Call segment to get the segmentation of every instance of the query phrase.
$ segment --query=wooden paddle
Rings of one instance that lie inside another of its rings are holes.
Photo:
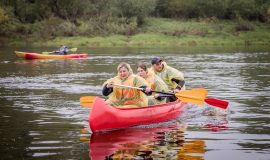
[[[46,54],[55,53],[57,51],[54,51],[50,52],[42,52],[42,54]],[[77,48],[73,48],[69,49],[70,51],[75,52],[77,51]]]

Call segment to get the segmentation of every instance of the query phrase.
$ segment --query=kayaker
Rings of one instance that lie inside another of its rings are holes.
[[[153,73],[148,71],[147,66],[143,63],[139,63],[137,69],[137,74],[143,78],[148,82],[148,86],[152,89],[150,90],[162,91],[167,92],[168,90],[168,88],[164,81],[158,76]],[[162,104],[166,103],[166,98],[164,95],[155,93],[153,92],[151,96],[148,96],[148,105]]]
[[[161,58],[157,57],[153,57],[151,61],[152,67],[150,68],[150,72],[151,71],[160,77],[167,85],[169,90],[171,90],[175,93],[176,93],[181,90],[185,90],[185,84],[184,77],[183,73],[176,69],[167,65]],[[169,101],[174,101],[177,99],[174,95],[173,97],[169,97]]]
[[[68,47],[62,44],[61,43],[59,50],[53,52],[56,53],[57,53],[61,55],[65,55],[68,54],[69,50]]]
[[[147,81],[140,77],[141,76],[134,75],[132,70],[129,64],[124,62],[119,64],[117,68],[118,74],[117,76],[108,80],[103,84],[103,88],[102,93],[104,96],[108,96],[108,98],[107,102],[111,105],[123,108],[128,108],[146,106],[148,105],[148,100],[146,94],[146,93],[150,93],[151,89],[147,86]],[[139,90],[114,86],[114,84],[126,85],[127,86],[137,87],[144,88],[143,92]]]

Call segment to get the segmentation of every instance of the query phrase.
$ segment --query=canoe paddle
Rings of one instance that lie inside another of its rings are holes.
[[[184,102],[191,103],[196,105],[203,106],[204,102],[204,98],[205,99],[208,92],[206,89],[201,90],[197,89],[193,89],[195,90],[182,90],[176,93],[177,94],[172,93],[168,93],[159,91],[152,90],[152,92],[159,93],[174,95],[179,99]],[[119,87],[135,89],[143,91],[142,90],[144,89],[142,88],[135,87],[122,85],[116,84],[112,84],[115,86]]]
[[[77,51],[77,48],[73,48],[69,49],[70,51],[75,52]],[[55,51],[51,51],[53,52],[42,52],[42,54],[46,54],[55,53]]]
[[[203,105],[203,102],[205,102],[213,106],[225,109],[228,107],[228,101],[226,101],[214,98],[205,98],[208,92],[206,89],[202,88],[196,88],[196,89],[181,91],[176,94],[158,91],[154,91],[152,92],[160,93],[172,96],[176,95],[175,96],[178,98],[186,102],[187,102],[199,105]],[[95,98],[95,96],[85,96],[80,98],[80,104],[84,107],[90,107],[93,102]],[[115,86],[123,87],[127,88],[131,88],[140,90],[144,90],[141,88],[128,86],[120,85],[116,85],[115,83]],[[195,93],[195,97],[194,95]]]
[[[205,98],[204,101],[205,102],[210,105],[213,106],[218,107],[224,109],[226,109],[228,106],[229,102],[227,101],[214,98]],[[194,90],[198,92],[199,91],[200,93],[204,93],[205,95],[205,97],[208,93],[208,91],[206,89],[202,88],[194,88],[196,89],[191,89],[191,91],[195,91]],[[175,94],[171,93],[163,92],[157,92],[160,93],[165,94],[173,96]]]
[[[223,109],[227,109],[229,102],[224,100],[214,98],[208,97],[210,98],[207,98],[204,100],[207,104],[218,107]],[[198,88],[194,89],[191,90],[200,90],[201,92],[205,92],[207,95],[208,91],[206,89],[202,88]]]
[[[179,91],[178,93],[174,94],[177,98],[184,102],[186,102],[201,106],[203,105],[204,101],[204,100],[206,96],[205,92],[203,92],[199,90],[185,90],[183,91]],[[80,103],[84,106],[90,106],[93,102],[94,98],[91,96],[80,97]],[[129,86],[114,84],[112,85],[119,87],[135,89],[140,90],[141,90],[142,92],[143,88],[141,88]],[[157,91],[153,91],[152,89],[152,92],[160,93],[164,93],[163,92]]]

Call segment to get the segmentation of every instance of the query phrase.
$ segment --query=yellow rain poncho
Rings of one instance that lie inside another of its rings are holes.
[[[149,70],[150,71],[154,73],[162,79],[167,85],[169,90],[173,90],[177,87],[177,83],[176,83],[171,79],[175,79],[183,81],[184,80],[184,76],[182,72],[178,71],[178,70],[167,65],[166,62],[161,62],[163,65],[164,66],[161,72],[156,72],[152,66]],[[182,90],[185,90],[185,84],[182,88]]]
[[[168,88],[164,81],[158,76],[151,72],[148,72],[147,75],[147,77],[145,78],[148,83],[148,88],[149,86],[152,90],[161,91],[167,92],[168,90]],[[148,97],[148,105],[162,104],[166,103],[166,99],[161,100],[157,100],[154,96],[156,93],[152,92],[154,93],[150,96],[146,96]]]
[[[146,94],[139,90],[135,89],[126,88],[114,86],[113,88],[113,92],[109,94],[107,102],[112,105],[121,108],[128,108],[146,106],[148,105],[148,100]],[[119,75],[106,81],[103,85],[103,87],[107,84],[111,82],[115,84],[119,84],[123,85],[136,87],[147,86],[147,81],[142,78],[136,75],[134,75],[130,65],[127,64],[129,72],[129,76],[123,79],[119,76]]]

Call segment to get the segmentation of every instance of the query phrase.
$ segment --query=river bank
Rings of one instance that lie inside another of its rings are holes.
[[[25,46],[42,47],[57,47],[61,44],[65,44],[69,46],[84,47],[183,47],[206,46],[216,46],[221,47],[238,46],[254,46],[258,45],[263,46],[270,46],[270,25],[266,23],[254,22],[240,20],[234,21],[229,21],[213,19],[193,20],[184,21],[182,20],[175,20],[163,18],[148,18],[144,24],[136,30],[136,33],[131,35],[121,35],[117,34],[113,35],[89,37],[83,36],[61,37],[56,37],[49,39],[42,39],[35,37],[37,36],[30,35],[19,38],[1,38],[2,45],[17,47]]]

